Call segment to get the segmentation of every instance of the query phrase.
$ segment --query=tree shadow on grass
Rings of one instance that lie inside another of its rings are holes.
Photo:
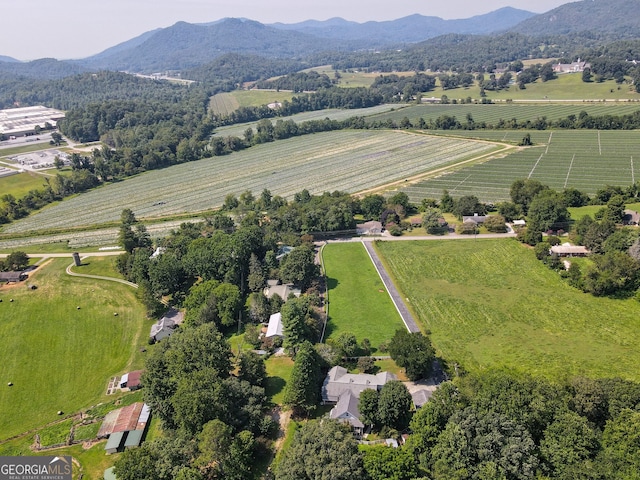
[[[266,379],[265,388],[265,393],[268,398],[272,398],[276,395],[283,391],[286,384],[286,382],[283,378],[275,376],[271,376]]]

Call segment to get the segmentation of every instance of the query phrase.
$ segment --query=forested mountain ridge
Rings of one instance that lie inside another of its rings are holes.
[[[289,32],[269,27],[254,21],[235,19],[228,19],[212,25],[197,25],[184,22],[179,22],[172,26],[158,31],[140,43],[126,50],[121,49],[108,56],[101,54],[84,60],[82,64],[95,69],[123,70],[135,72],[153,72],[194,68],[209,62],[222,55],[229,53],[258,54],[272,58],[297,58],[324,50],[345,50],[349,48],[342,42],[325,39],[320,41],[315,37],[297,32]]]
[[[525,20],[511,29],[512,31],[530,35],[559,34],[565,34],[589,31],[614,34],[619,37],[636,37],[640,31],[640,17],[637,13],[639,5],[637,0],[583,0],[575,2],[567,3],[547,12]]]
[[[340,18],[335,18],[324,21],[307,21],[294,24],[286,24],[278,23],[270,25],[276,28],[286,30],[291,30],[321,37],[345,40],[366,40],[372,49],[392,45],[398,43],[411,43],[420,42],[431,38],[450,33],[467,34],[486,34],[505,30],[526,19],[533,17],[534,13],[509,7],[505,7],[488,13],[464,19],[445,20],[439,17],[427,16],[416,14],[390,21],[371,21],[363,23],[350,22]]]

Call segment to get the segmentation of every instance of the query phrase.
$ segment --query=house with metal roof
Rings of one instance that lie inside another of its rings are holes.
[[[123,374],[118,383],[121,390],[126,391],[133,391],[142,388],[141,379],[142,373],[145,371],[141,370],[134,371]]]

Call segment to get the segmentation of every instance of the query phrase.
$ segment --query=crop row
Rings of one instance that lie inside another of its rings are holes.
[[[454,196],[475,195],[484,201],[498,202],[508,200],[510,186],[515,179],[528,178],[535,179],[555,189],[574,188],[593,194],[600,188],[606,185],[626,186],[640,179],[640,138],[636,132],[561,131],[552,133],[550,144],[527,148],[502,158],[498,158],[445,174],[403,188],[413,202],[418,202],[425,198],[439,198],[446,189]],[[633,152],[637,155],[634,163]]]
[[[187,212],[197,212],[221,206],[227,194],[238,195],[248,189],[256,194],[266,188],[274,194],[289,197],[305,188],[314,193],[337,190],[355,192],[427,171],[440,166],[481,154],[494,148],[490,144],[392,131],[342,131],[324,133],[259,145],[247,150],[220,157],[205,159],[150,172],[115,184],[107,185],[65,201],[5,227],[5,232],[20,232],[91,225],[117,221],[123,208],[131,208],[138,218],[158,217]]]

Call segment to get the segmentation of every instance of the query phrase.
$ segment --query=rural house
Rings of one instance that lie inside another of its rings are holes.
[[[479,215],[476,213],[472,216],[463,216],[463,223],[472,223],[476,225],[480,225],[484,223],[488,217],[489,216],[483,215]]]
[[[381,235],[383,231],[383,226],[381,222],[377,221],[371,221],[361,224],[356,224],[356,233],[359,235]]]
[[[329,415],[332,418],[347,422],[351,425],[356,435],[360,436],[364,431],[364,425],[360,419],[360,414],[358,407],[360,393],[367,389],[373,389],[379,391],[387,382],[398,379],[395,375],[389,372],[381,372],[375,375],[371,374],[351,374],[344,368],[340,366],[335,366],[328,373],[324,381],[322,389],[322,404],[336,403]]]
[[[171,335],[174,331],[184,320],[184,313],[172,308],[157,322],[152,325],[150,332],[150,338],[157,342]]]
[[[331,419],[335,419],[350,424],[355,434],[359,437],[363,435],[365,426],[360,419],[360,415],[358,407],[360,398],[347,390],[339,399],[335,407],[331,410],[329,415]]]
[[[266,297],[270,300],[274,295],[278,295],[281,298],[286,301],[292,293],[295,297],[299,297],[302,293],[300,289],[295,288],[293,284],[283,284],[278,280],[267,280],[267,287],[264,288],[263,292]]]
[[[559,64],[553,64],[552,66],[554,73],[578,73],[583,72],[586,68],[590,68],[591,66],[589,63],[582,61],[579,58],[578,61],[567,64],[557,63]]]
[[[566,243],[561,245],[555,245],[550,248],[550,254],[553,255],[554,254],[560,257],[582,257],[586,256],[591,252],[585,247],[580,245],[576,246]]]

